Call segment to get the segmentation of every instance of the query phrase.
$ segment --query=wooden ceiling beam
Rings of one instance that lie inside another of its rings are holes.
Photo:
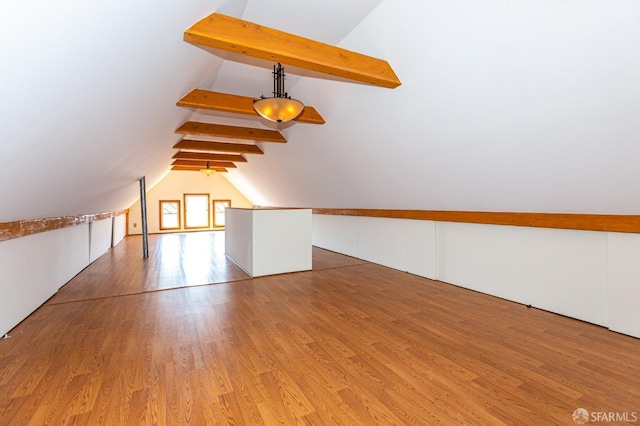
[[[188,108],[204,109],[237,114],[250,115],[260,117],[253,107],[253,102],[260,98],[255,98],[217,92],[208,91],[200,89],[194,89],[177,102],[177,106]],[[314,124],[323,124],[326,122],[319,113],[313,107],[305,106],[301,114],[292,121]]]
[[[192,166],[196,167],[205,168],[208,162],[211,168],[236,168],[235,164],[231,162],[219,161],[212,161],[190,160],[174,160],[171,165],[174,166]]]
[[[184,40],[190,43],[285,64],[381,87],[394,88],[402,84],[387,61],[343,49],[333,46],[218,13],[213,13],[195,24],[184,32]]]
[[[175,131],[175,133],[191,135],[207,136],[256,141],[287,143],[286,139],[281,133],[276,130],[272,130],[225,125],[218,124],[187,121]]]
[[[239,154],[257,154],[261,155],[265,153],[256,145],[254,144],[229,143],[223,142],[217,142],[183,139],[173,146],[174,149],[181,149],[208,152],[236,153]]]
[[[202,168],[203,167],[187,166],[173,166],[172,165],[171,170],[186,171],[197,171],[199,172]],[[227,172],[227,169],[223,168],[211,168],[216,172]]]
[[[214,154],[197,152],[180,151],[173,155],[172,159],[189,160],[219,161],[246,162],[247,162],[246,158],[242,155],[224,154]]]

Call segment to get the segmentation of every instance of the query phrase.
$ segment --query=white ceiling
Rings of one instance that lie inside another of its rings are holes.
[[[31,218],[101,212],[127,208],[138,196],[138,178],[146,175],[148,187],[168,173],[174,144],[181,138],[172,132],[187,119],[263,126],[262,122],[192,112],[175,106],[176,101],[196,87],[252,97],[271,92],[271,64],[215,55],[182,41],[183,30],[215,11],[388,60],[404,85],[394,90],[301,76],[299,70],[287,69],[287,92],[317,109],[327,122],[324,126],[301,124],[283,126],[288,144],[260,144],[266,155],[251,157],[228,177],[256,203],[291,206],[529,211],[640,214],[640,166],[640,3],[634,0],[454,1],[365,0],[358,1],[234,0],[135,1],[115,0],[107,2],[25,0],[0,3],[0,40],[3,56],[0,66],[0,105],[2,137],[0,141],[0,222]]]

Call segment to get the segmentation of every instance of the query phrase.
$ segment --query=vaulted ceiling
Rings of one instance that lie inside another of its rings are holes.
[[[216,12],[199,21],[185,31],[184,40],[207,49],[212,49],[212,53],[225,56],[229,52],[237,57],[241,63],[254,58],[278,62],[272,71],[274,82],[272,95],[278,98],[289,97],[286,91],[284,70],[280,62],[285,62],[306,71],[311,71],[315,76],[341,79],[347,81],[388,88],[397,88],[401,83],[391,66],[383,60],[240,19]],[[287,143],[287,139],[277,130],[269,130],[256,127],[233,126],[215,123],[187,121],[177,129],[175,133],[200,137],[200,139],[183,139],[173,147],[180,150],[173,158],[179,157],[172,164],[171,170],[187,170],[211,173],[215,171],[227,172],[227,168],[236,168],[234,163],[217,161],[216,155],[227,152],[242,153],[251,148],[256,153],[264,154],[257,145],[220,142],[226,140]],[[209,91],[196,88],[179,100],[176,105],[197,111],[205,110],[214,114],[223,112],[225,116],[234,114],[261,120],[269,126],[290,120],[263,119],[253,104],[261,98]],[[324,120],[315,108],[308,105],[291,118],[291,123],[325,124]],[[246,158],[240,157],[240,162],[247,162]],[[202,137],[214,138],[210,142]],[[190,148],[185,147],[186,142],[190,144]]]
[[[246,0],[124,1],[97,2],[28,0],[0,4],[1,83],[0,221],[111,211],[128,207],[138,197],[138,178],[146,175],[148,187],[168,173],[174,161],[186,168],[203,159],[181,155],[175,144],[215,143],[255,145],[256,152],[219,152],[209,160],[228,170],[227,177],[255,203],[293,206],[611,213],[640,214],[640,195],[635,183],[640,181],[640,43],[640,4],[634,0],[563,2],[357,0],[349,1]],[[248,98],[270,94],[272,61],[199,46],[183,40],[185,31],[213,11],[388,61],[403,84],[393,90],[349,82],[285,62],[287,92],[316,110],[326,124],[295,122],[277,125],[252,116],[176,103],[196,89]],[[206,123],[216,131],[250,127],[281,134],[288,142],[241,142],[227,135],[195,135],[188,123]],[[209,152],[191,147],[187,152]]]

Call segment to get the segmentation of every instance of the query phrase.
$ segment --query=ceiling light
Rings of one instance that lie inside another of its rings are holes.
[[[211,169],[209,160],[208,162],[207,160],[206,168],[204,169],[200,169],[200,171],[208,177],[209,176],[215,173],[215,170]]]
[[[304,104],[297,100],[291,98],[284,90],[284,77],[285,79],[284,69],[279,62],[274,68],[273,74],[274,76],[274,86],[273,97],[268,97],[261,96],[261,100],[254,100],[253,107],[259,115],[268,120],[276,122],[286,122],[294,119],[301,114],[304,108]]]

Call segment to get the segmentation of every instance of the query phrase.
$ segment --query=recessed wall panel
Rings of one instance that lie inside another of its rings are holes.
[[[59,274],[59,259],[58,252],[60,234],[55,231],[49,231],[11,240],[0,242],[0,335],[5,334],[30,314],[55,293],[60,285],[57,281]]]
[[[325,215],[315,214],[312,219],[313,233],[313,245],[322,248],[354,257],[359,257],[358,252],[358,218],[351,216]]]
[[[443,281],[503,298],[598,324],[606,324],[606,272],[605,239],[604,233],[580,231],[476,224],[442,222],[437,224],[438,254],[438,278]]]
[[[56,254],[58,256],[59,268],[59,276],[57,280],[59,288],[84,269],[90,263],[89,254],[89,224],[78,225],[54,231],[58,234],[58,248]]]
[[[369,217],[358,217],[358,257],[376,263],[429,278],[435,278],[435,222],[427,221],[403,219],[392,219]]]
[[[112,246],[116,246],[120,242],[123,240],[126,235],[126,223],[127,217],[125,215],[114,216],[113,222]]]
[[[108,251],[111,246],[112,240],[112,225],[113,223],[111,218],[92,222],[90,225],[90,262],[92,262]]]
[[[611,330],[623,333],[640,338],[640,235],[636,234],[608,233],[608,325]]]

